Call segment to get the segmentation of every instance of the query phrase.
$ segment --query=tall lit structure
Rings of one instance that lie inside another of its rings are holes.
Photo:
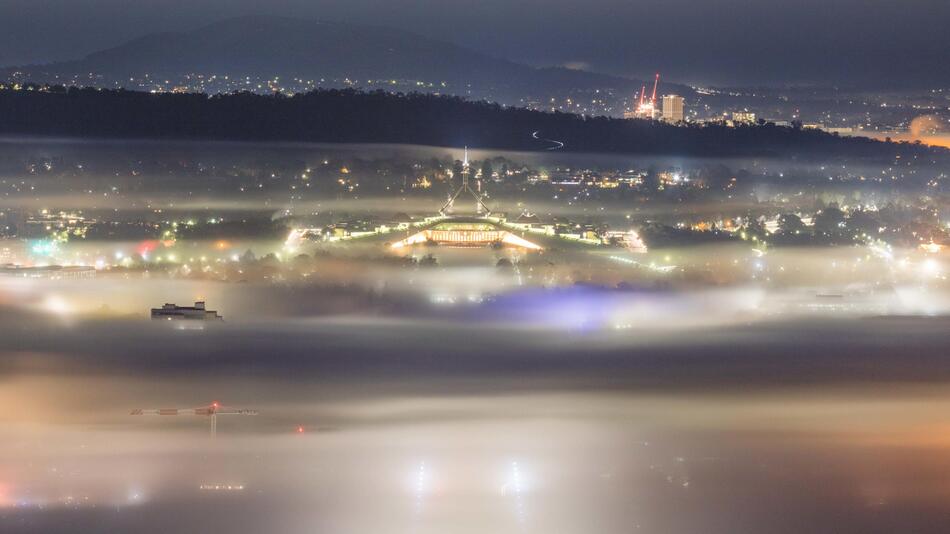
[[[461,174],[462,182],[460,186],[448,199],[439,211],[440,215],[446,215],[454,206],[455,200],[464,192],[468,192],[475,200],[476,213],[480,215],[490,216],[491,211],[484,202],[481,192],[481,182],[477,181],[475,190],[469,184],[470,173],[471,174],[467,148],[465,146]]]
[[[643,85],[638,97],[639,102],[634,109],[624,113],[624,118],[635,118],[653,120],[657,119],[657,114],[659,110],[656,106],[656,97],[658,84],[660,76],[658,72],[655,76],[654,86],[651,97],[648,99],[646,96],[646,84]]]
[[[652,95],[649,100],[645,100],[645,86],[641,89],[640,102],[637,111],[640,118],[655,120],[657,112],[656,103],[656,97],[658,84],[660,76],[658,72],[655,76],[655,80]]]
[[[461,184],[442,206],[439,212],[440,216],[416,233],[390,244],[391,249],[398,249],[420,245],[435,244],[454,247],[514,247],[530,251],[542,250],[542,247],[516,234],[514,229],[504,226],[503,218],[491,220],[492,212],[485,203],[482,193],[481,181],[476,175],[474,184],[471,183],[472,173],[466,146],[459,171],[461,175]],[[455,212],[455,200],[464,193],[471,195],[475,202],[475,215],[461,215]]]
[[[676,123],[684,121],[685,117],[684,111],[685,105],[685,99],[679,95],[665,95],[662,100],[662,117],[665,122]]]

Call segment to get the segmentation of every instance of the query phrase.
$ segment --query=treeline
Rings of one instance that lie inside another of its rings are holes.
[[[223,95],[152,93],[84,88],[42,87],[29,90],[0,89],[0,134],[108,138],[185,139],[351,143],[394,143],[524,150],[543,150],[553,145],[533,136],[565,142],[561,150],[581,152],[642,153],[693,156],[743,156],[881,158],[908,156],[947,157],[947,151],[919,145],[886,143],[862,138],[841,138],[824,132],[764,124],[732,128],[721,124],[680,126],[645,120],[629,120],[532,111],[483,102],[471,102],[458,97],[423,94],[397,94],[348,90],[323,90],[291,96],[238,93]]]
[[[700,245],[738,241],[737,235],[717,229],[703,230],[696,230],[688,228],[680,228],[668,225],[654,223],[647,225],[640,229],[639,234],[649,248],[661,248]]]
[[[923,243],[947,244],[950,236],[933,208],[928,206],[916,207],[888,204],[878,210],[851,209],[846,211],[834,203],[816,212],[811,226],[805,225],[800,216],[794,213],[785,213],[779,216],[777,232],[768,236],[761,224],[754,222],[743,228],[746,236],[753,236],[772,245],[842,245],[882,241],[894,246],[915,248]]]
[[[788,212],[777,216],[777,227],[773,233],[766,230],[765,217],[750,217],[748,222],[736,231],[727,231],[714,227],[704,230],[672,226],[659,223],[649,223],[639,229],[639,235],[651,249],[660,248],[744,241],[755,246],[840,246],[844,245],[884,243],[897,247],[915,248],[922,244],[933,243],[946,246],[950,243],[950,235],[932,206],[914,206],[889,203],[879,209],[871,210],[861,208],[843,209],[836,203],[832,203],[816,211],[810,225],[806,225],[799,214]]]

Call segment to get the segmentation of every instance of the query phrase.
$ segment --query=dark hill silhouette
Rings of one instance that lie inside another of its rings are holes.
[[[269,16],[245,16],[221,21],[189,32],[151,34],[74,61],[0,69],[0,77],[8,77],[14,72],[20,72],[20,78],[42,83],[51,83],[89,73],[97,74],[102,83],[92,84],[107,88],[147,73],[154,79],[179,79],[193,73],[272,79],[277,76],[283,79],[420,80],[448,85],[442,91],[460,95],[469,86],[477,88],[477,94],[491,94],[511,101],[539,91],[603,88],[613,88],[633,94],[642,82],[607,75],[557,68],[539,69],[482,54],[466,48],[392,28]],[[666,84],[666,89],[686,95],[693,94],[689,87]]]
[[[675,126],[659,122],[539,112],[480,102],[472,102],[456,97],[419,94],[402,95],[380,92],[364,93],[352,90],[325,90],[292,96],[240,93],[225,95],[150,93],[115,90],[60,88],[0,91],[0,134],[86,137],[376,143],[395,143],[525,150],[541,150],[553,145],[547,139],[562,141],[566,151],[667,154],[690,156],[727,156],[834,157],[892,160],[897,155],[946,161],[950,151],[920,145],[887,143],[863,138],[846,138],[818,131],[766,125],[731,128],[723,125]]]

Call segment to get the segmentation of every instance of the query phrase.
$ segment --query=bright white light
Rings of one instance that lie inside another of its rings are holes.
[[[926,259],[921,265],[921,269],[923,273],[928,276],[938,276],[941,270],[940,265],[936,260],[932,259]]]
[[[43,302],[43,307],[46,311],[60,315],[65,315],[70,313],[74,310],[71,305],[59,296],[51,295]]]
[[[455,297],[450,295],[441,294],[438,294],[430,296],[430,300],[433,304],[446,305],[451,305],[455,303]]]
[[[525,483],[523,473],[517,461],[512,461],[510,464],[506,483],[502,487],[502,495],[510,497],[514,499],[515,512],[520,523],[524,523],[526,518],[524,498],[525,488]]]
[[[126,499],[126,504],[141,504],[145,502],[145,497],[142,491],[138,489],[130,489],[127,494]]]

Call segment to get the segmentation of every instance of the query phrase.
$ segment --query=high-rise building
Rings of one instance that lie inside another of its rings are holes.
[[[675,123],[683,121],[685,118],[684,110],[685,104],[685,100],[683,97],[676,95],[665,95],[662,100],[662,117],[664,121]]]

